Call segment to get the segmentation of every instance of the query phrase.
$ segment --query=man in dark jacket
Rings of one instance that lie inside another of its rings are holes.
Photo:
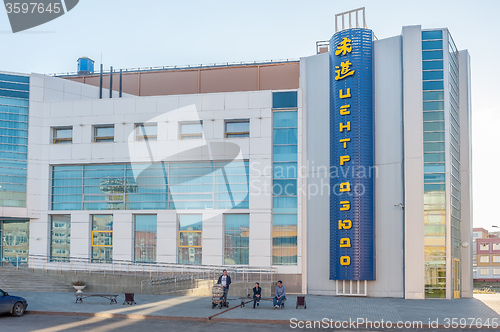
[[[229,288],[229,286],[231,283],[231,279],[229,275],[227,274],[227,270],[225,269],[224,268],[223,273],[218,279],[218,281],[217,283],[222,285],[223,287],[224,293],[223,297],[219,298],[222,300],[223,299],[224,300],[223,305],[226,306],[227,306],[227,296]]]
[[[261,286],[260,288],[258,281],[257,283],[256,281],[255,286],[253,289],[253,295],[254,301],[253,308],[255,308],[257,303],[257,306],[259,306],[259,304],[261,296]]]

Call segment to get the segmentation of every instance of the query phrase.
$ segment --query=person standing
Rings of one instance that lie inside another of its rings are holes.
[[[253,295],[254,301],[253,308],[257,307],[256,306],[256,305],[259,306],[259,304],[261,296],[261,286],[260,288],[258,281],[257,283],[256,281],[255,286],[253,289]]]
[[[279,279],[278,284],[275,288],[275,296],[273,299],[274,308],[277,309],[278,309],[281,307],[282,301],[286,299],[286,288],[283,284],[281,280],[280,281]]]
[[[217,283],[223,285],[224,295],[219,299],[224,300],[223,305],[227,307],[227,295],[229,290],[229,286],[231,283],[231,279],[229,275],[227,274],[227,270],[225,269],[224,268],[223,273],[218,279],[218,281]]]

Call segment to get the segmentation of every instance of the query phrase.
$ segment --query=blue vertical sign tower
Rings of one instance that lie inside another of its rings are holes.
[[[335,34],[330,41],[330,163],[331,167],[330,216],[330,280],[375,280],[375,238],[374,215],[374,178],[375,174],[374,161],[373,98],[373,33],[370,29],[354,28],[341,31]]]

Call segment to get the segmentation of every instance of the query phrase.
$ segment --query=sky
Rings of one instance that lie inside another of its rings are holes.
[[[177,65],[188,65],[261,60],[295,59],[315,54],[315,41],[328,40],[335,33],[334,14],[366,6],[366,23],[379,39],[401,34],[401,26],[420,25],[425,29],[448,27],[459,50],[468,49],[471,55],[472,85],[473,193],[474,226],[493,230],[492,225],[500,226],[496,211],[500,180],[496,165],[500,165],[500,148],[496,147],[496,132],[500,127],[500,105],[497,101],[500,52],[498,17],[500,10],[499,0],[411,0],[308,0],[197,1],[193,0],[176,1],[162,0],[80,0],[79,4],[71,11],[55,20],[24,32],[12,33],[6,12],[0,9],[0,70],[27,73],[33,72],[45,74],[75,72],[77,59],[84,55],[96,60],[96,67],[102,62],[107,70],[111,65],[116,69]]]

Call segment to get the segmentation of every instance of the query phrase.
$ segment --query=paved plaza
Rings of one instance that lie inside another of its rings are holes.
[[[332,296],[306,296],[307,309],[295,309],[296,295],[290,295],[287,300],[285,309],[275,310],[270,302],[262,302],[259,308],[253,309],[250,303],[241,308],[239,300],[231,301],[229,309],[211,309],[211,297],[179,296],[163,296],[136,294],[136,305],[122,305],[125,295],[119,294],[118,304],[110,305],[110,301],[102,298],[87,298],[81,303],[75,303],[74,293],[12,292],[27,299],[29,304],[28,314],[61,315],[80,315],[84,317],[92,317],[103,320],[120,318],[162,320],[183,320],[197,322],[266,323],[289,325],[291,321],[320,321],[325,319],[335,322],[361,321],[368,322],[410,322],[421,321],[424,327],[437,321],[440,327],[446,326],[447,319],[454,319],[467,319],[467,328],[471,322],[474,328],[479,321],[500,322],[500,295],[478,295],[470,299],[446,300],[439,299],[431,300],[411,300],[387,298],[336,297]]]

